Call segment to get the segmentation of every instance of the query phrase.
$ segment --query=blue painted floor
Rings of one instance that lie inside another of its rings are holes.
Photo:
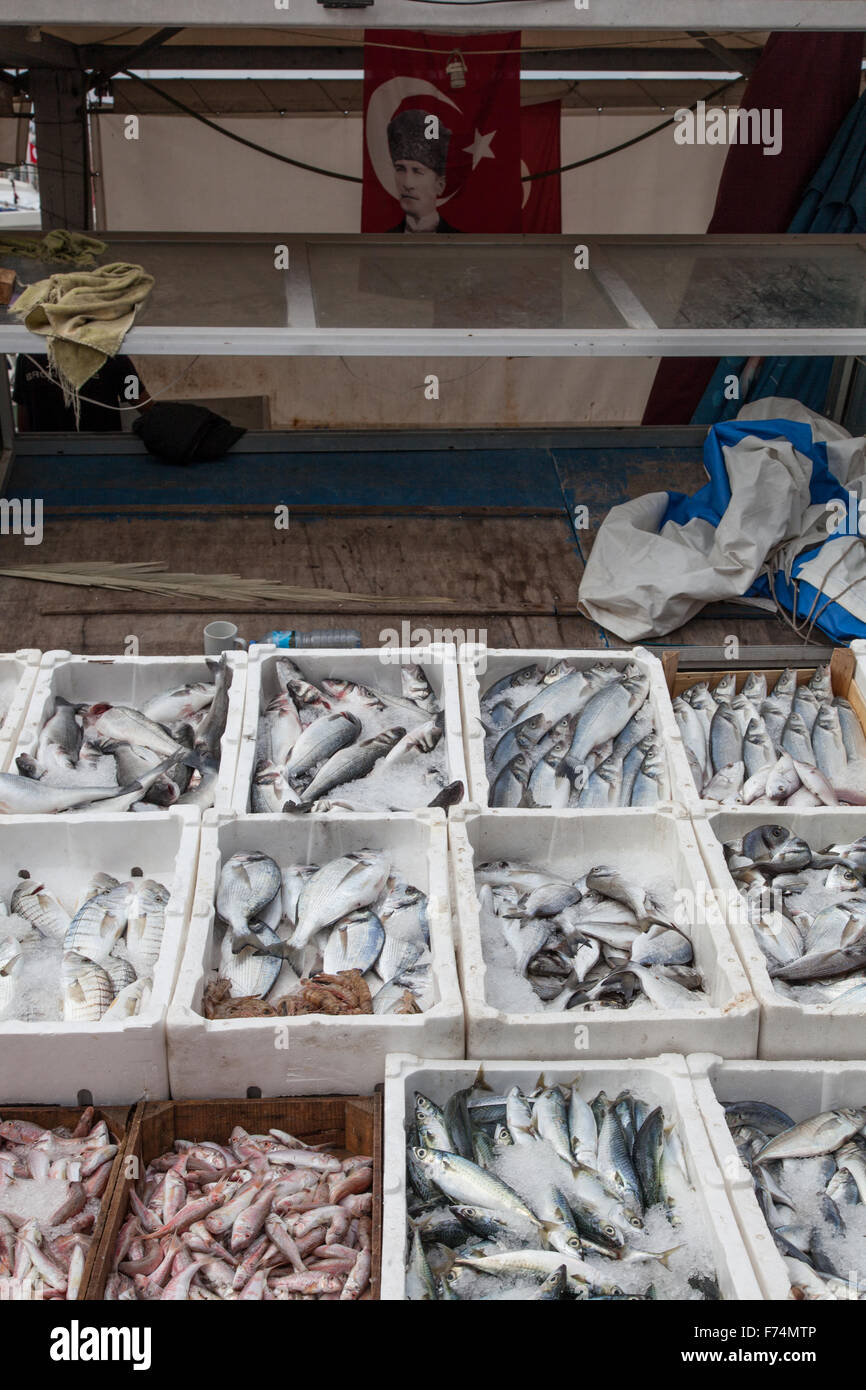
[[[698,450],[693,447],[641,447],[632,445],[595,447],[436,448],[317,450],[277,453],[236,451],[220,462],[176,468],[139,453],[18,455],[6,490],[8,497],[42,497],[47,512],[80,506],[108,516],[129,509],[231,506],[269,506],[278,503],[309,508],[508,508],[522,511],[559,510],[572,514],[576,505],[588,505],[595,530],[610,507],[645,492],[671,488],[691,493],[705,481]]]

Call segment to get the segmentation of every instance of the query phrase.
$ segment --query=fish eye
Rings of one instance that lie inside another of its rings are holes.
[[[602,1227],[602,1231],[604,1235],[610,1238],[615,1238],[617,1234],[617,1228],[611,1224],[607,1224]]]
[[[579,1238],[572,1236],[568,1238],[566,1243],[571,1248],[579,1251],[581,1248]]]

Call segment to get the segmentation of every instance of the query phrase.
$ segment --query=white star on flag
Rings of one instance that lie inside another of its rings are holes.
[[[496,134],[496,130],[483,135],[475,128],[473,143],[463,151],[472,155],[472,165],[473,171],[482,158],[495,158],[491,148],[492,141]]]

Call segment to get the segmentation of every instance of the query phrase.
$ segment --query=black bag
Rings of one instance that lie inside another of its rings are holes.
[[[149,453],[169,463],[181,465],[220,460],[246,431],[203,406],[173,402],[152,403],[134,422],[133,430],[141,439]]]

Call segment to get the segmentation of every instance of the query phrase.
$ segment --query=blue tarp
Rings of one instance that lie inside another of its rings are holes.
[[[811,459],[810,502],[817,506],[837,498],[847,504],[848,492],[830,471],[826,445],[814,439],[810,425],[782,419],[763,421],[727,421],[714,425],[708,433],[702,454],[709,481],[692,496],[677,492],[668,492],[669,501],[659,529],[670,523],[683,526],[697,517],[717,527],[731,501],[731,489],[723,449],[734,447],[748,436],[771,441],[783,436],[802,455]],[[866,638],[866,627],[841,603],[829,603],[804,581],[795,588],[786,579],[783,570],[777,570],[772,578],[776,598],[787,610],[802,619],[813,617],[821,609],[817,626],[836,642],[846,644],[856,638]],[[769,579],[763,574],[746,593],[747,597],[771,598]],[[791,570],[794,579],[821,548],[814,547],[799,554]]]

